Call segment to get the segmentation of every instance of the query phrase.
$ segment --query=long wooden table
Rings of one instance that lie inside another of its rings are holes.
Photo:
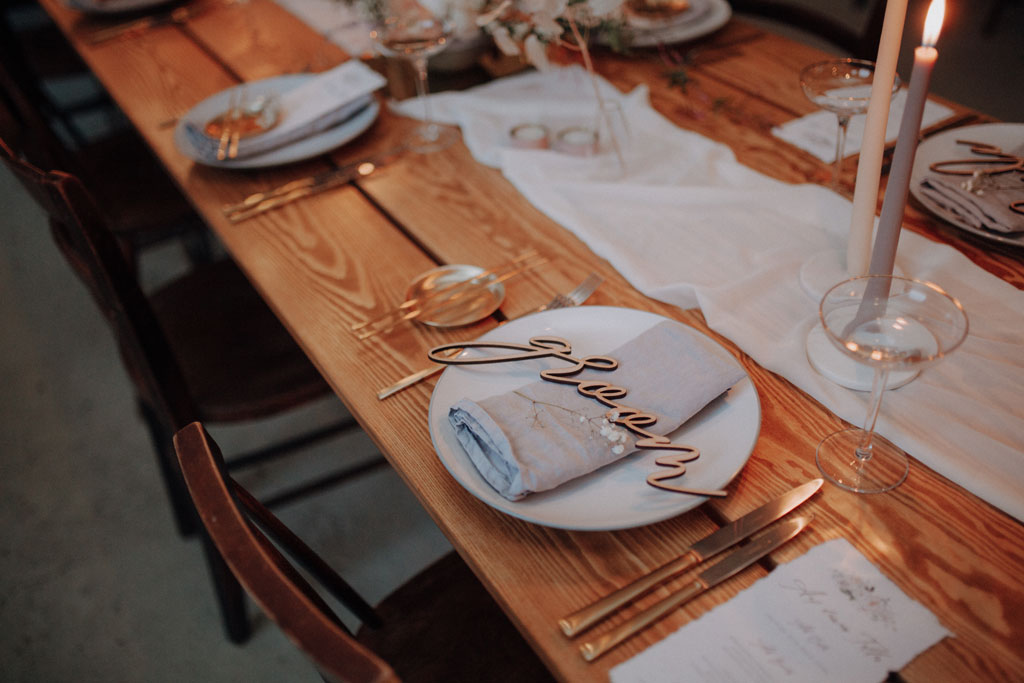
[[[899,675],[910,681],[1024,680],[1024,525],[914,460],[905,484],[887,495],[860,496],[829,485],[805,507],[816,516],[810,529],[765,562],[692,602],[595,663],[586,664],[555,624],[558,618],[672,558],[722,523],[817,475],[813,457],[818,440],[842,424],[837,417],[783,379],[767,371],[707,327],[699,311],[675,309],[642,296],[576,238],[533,208],[498,172],[475,162],[462,144],[432,155],[410,154],[357,183],[232,226],[219,209],[255,191],[394,145],[414,123],[384,111],[369,133],[327,157],[280,169],[236,173],[194,165],[174,148],[170,122],[200,100],[235,83],[297,71],[317,60],[323,45],[316,33],[269,0],[234,3],[206,0],[209,8],[182,25],[163,26],[94,46],[83,40],[103,22],[69,10],[57,0],[41,0],[194,204],[448,538],[476,572],[558,678],[569,681],[606,680],[607,671],[753,583],[777,563],[790,560],[828,539],[845,537],[914,599],[922,603],[955,633],[911,662]],[[510,282],[502,313],[510,317],[526,312],[596,270],[607,279],[589,303],[633,307],[672,317],[714,337],[737,356],[754,381],[762,406],[762,428],[752,458],[728,488],[729,496],[667,521],[621,532],[571,532],[525,523],[487,507],[455,482],[435,456],[426,424],[432,380],[380,402],[376,390],[424,364],[426,350],[437,344],[473,337],[496,325],[495,319],[450,332],[413,324],[362,343],[348,331],[352,323],[380,313],[401,300],[412,276],[443,263],[501,264],[528,246],[550,257],[550,263]],[[676,124],[730,145],[742,163],[787,182],[827,182],[829,167],[771,136],[770,127],[814,110],[795,81],[798,69],[822,53],[734,19],[719,32],[694,44],[675,47],[691,78],[685,89],[669,85],[663,53],[642,50],[627,58],[596,53],[596,69],[625,91],[642,82],[650,85],[653,105]],[[1024,288],[1022,251],[974,239],[910,207],[909,229],[950,244],[996,275]],[[962,124],[985,119],[952,103]],[[642,607],[666,592],[663,588],[639,603]],[[851,192],[853,163],[842,182]],[[331,47],[330,60],[346,57]]]

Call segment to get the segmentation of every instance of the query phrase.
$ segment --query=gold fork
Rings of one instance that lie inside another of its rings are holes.
[[[567,294],[558,294],[549,302],[522,315],[537,313],[548,310],[572,307],[580,305],[596,290],[604,279],[596,273],[592,273],[575,288]],[[439,373],[448,366],[442,364],[436,364],[410,374],[390,386],[379,391],[377,395],[379,400],[383,400],[394,394],[423,380]],[[524,316],[521,316],[502,322],[499,326]],[[451,355],[456,355],[459,349],[455,349]]]
[[[217,160],[222,161],[230,156],[232,159],[237,153],[237,135],[238,121],[241,115],[240,90],[245,86],[239,86],[232,89],[229,93],[228,109],[222,117],[220,134],[216,156]],[[234,154],[229,154],[233,142]]]

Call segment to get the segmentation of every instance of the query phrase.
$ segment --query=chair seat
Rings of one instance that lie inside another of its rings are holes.
[[[381,629],[361,628],[356,638],[389,663],[402,680],[408,683],[483,681],[490,683],[512,682],[535,683],[554,680],[549,672],[460,557],[453,551],[425,569],[384,599],[376,608],[384,624]]]
[[[136,248],[144,247],[174,236],[178,236],[190,231],[205,231],[205,227],[143,142],[131,131],[126,129],[89,141],[76,154],[83,176],[92,180],[91,186],[98,204],[113,232]]]
[[[267,417],[329,393],[329,386],[235,264],[228,259],[198,266],[151,296],[153,310],[174,352],[196,405],[204,420],[215,422],[231,422]]]

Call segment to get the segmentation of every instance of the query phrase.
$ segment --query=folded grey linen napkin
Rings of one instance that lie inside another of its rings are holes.
[[[280,122],[268,131],[241,139],[233,159],[242,159],[271,151],[327,130],[340,124],[356,115],[372,102],[372,92],[386,84],[386,79],[358,60],[350,60],[335,68],[311,78],[297,87],[280,95],[279,111]],[[211,161],[216,161],[220,140],[207,135],[204,129],[207,121],[186,121],[184,128],[190,142],[201,157]]]
[[[973,192],[963,186],[964,181],[955,176],[940,176],[933,174],[925,176],[920,182],[920,192],[944,210],[974,228],[985,229],[1001,233],[1024,232],[1024,214],[1014,212],[1009,206],[1011,202],[1024,200],[1024,177],[1015,171],[1006,174],[987,176]]]
[[[622,458],[636,450],[637,437],[623,427],[611,424],[607,417],[610,409],[596,400],[579,394],[573,385],[540,380],[516,390],[477,401],[462,399],[448,410],[458,440],[481,475],[502,496],[514,502],[532,493],[548,490]],[[644,429],[659,435],[670,433],[745,376],[742,367],[710,339],[672,321],[665,320],[606,355],[620,362],[616,371],[585,370],[575,377],[607,381],[629,391],[618,403],[657,416],[657,423]]]

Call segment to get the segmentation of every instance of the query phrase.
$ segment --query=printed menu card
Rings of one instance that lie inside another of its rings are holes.
[[[664,640],[611,670],[611,683],[648,683],[678,681],[702,681],[721,683],[740,681],[833,681],[878,683],[946,636],[952,636],[929,610],[907,596],[847,541],[838,539],[819,545],[800,558],[779,567],[745,591],[682,628]]]

